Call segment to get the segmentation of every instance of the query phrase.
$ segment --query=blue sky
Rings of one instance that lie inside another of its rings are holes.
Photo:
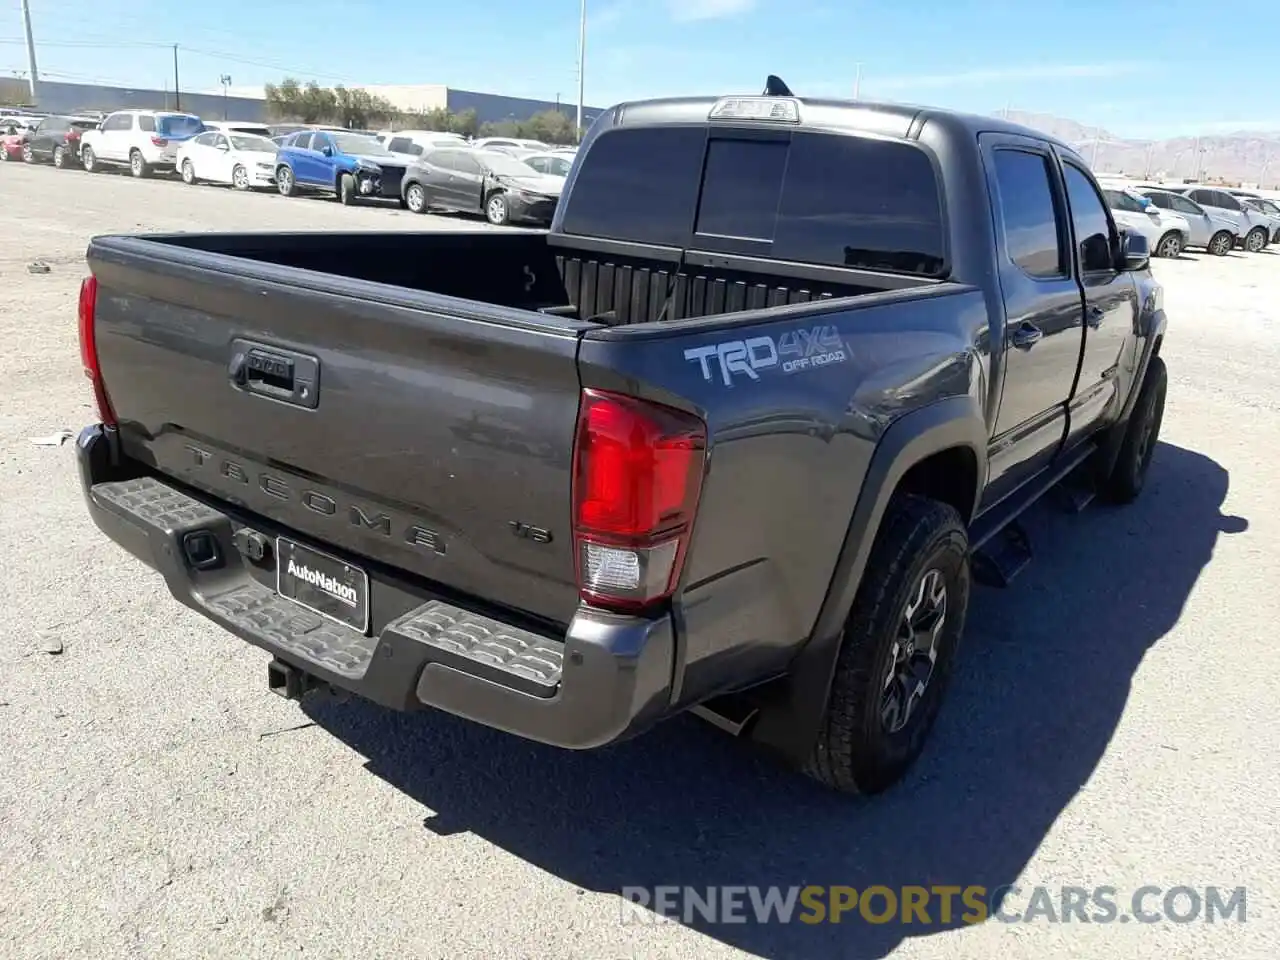
[[[586,100],[595,107],[634,97],[687,93],[757,92],[768,72],[780,74],[799,94],[851,95],[859,63],[863,64],[862,95],[989,112],[1004,108],[1061,115],[1133,138],[1280,128],[1275,65],[1280,47],[1280,4],[1247,0],[1217,10],[1189,0],[1020,0],[885,0],[588,0]],[[381,0],[377,3],[330,0],[228,0],[187,5],[175,0],[31,0],[39,69],[51,79],[96,80],[156,88],[172,84],[172,54],[163,44],[179,43],[182,88],[214,91],[225,72],[237,88],[278,80],[286,73],[328,84],[441,83],[460,88],[575,102],[579,0],[479,0],[463,3]],[[18,0],[9,0],[0,14],[0,73],[10,75],[27,67]],[[1222,29],[1213,40],[1204,35],[1208,23]]]

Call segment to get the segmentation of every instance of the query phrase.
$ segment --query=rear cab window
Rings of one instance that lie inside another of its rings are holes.
[[[564,233],[821,265],[898,272],[933,278],[945,275],[945,236],[939,180],[931,156],[918,144],[851,134],[796,130],[715,128],[704,125],[622,128],[605,132],[592,143],[567,200],[563,221]]]

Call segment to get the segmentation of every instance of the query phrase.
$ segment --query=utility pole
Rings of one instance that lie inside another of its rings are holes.
[[[861,62],[856,64],[856,71],[853,92],[853,99],[856,100],[860,99],[860,88],[862,76],[863,66]]]
[[[224,121],[228,119],[228,106],[227,102],[228,92],[228,87],[231,83],[232,79],[230,75],[224,74],[218,78],[223,89],[223,105]]]
[[[576,119],[577,139],[580,143],[583,133],[584,88],[585,54],[587,11],[587,0],[581,0],[578,60],[578,92],[577,115]]]
[[[29,3],[29,0],[22,0],[21,7],[29,65],[29,85],[30,95],[33,103],[37,103],[37,87],[39,80]]]
[[[181,110],[180,95],[179,76],[178,53],[178,43],[173,45],[174,86],[175,92],[175,110]]]

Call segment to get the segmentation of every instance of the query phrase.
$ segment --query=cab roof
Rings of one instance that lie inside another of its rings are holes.
[[[1053,144],[1073,154],[1078,153],[1073,146],[1044,132],[999,118],[902,103],[786,96],[734,95],[690,96],[623,102],[604,112],[612,115],[612,127],[707,123],[716,105],[728,100],[784,100],[794,102],[798,108],[798,121],[789,121],[793,127],[916,139],[925,123],[936,123],[955,135],[994,132],[1028,137]]]

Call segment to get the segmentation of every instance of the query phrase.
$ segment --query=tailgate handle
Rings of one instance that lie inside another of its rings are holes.
[[[282,348],[241,339],[232,341],[232,356],[228,370],[229,377],[235,389],[309,409],[317,408],[318,400],[319,378],[319,361],[311,356]]]

